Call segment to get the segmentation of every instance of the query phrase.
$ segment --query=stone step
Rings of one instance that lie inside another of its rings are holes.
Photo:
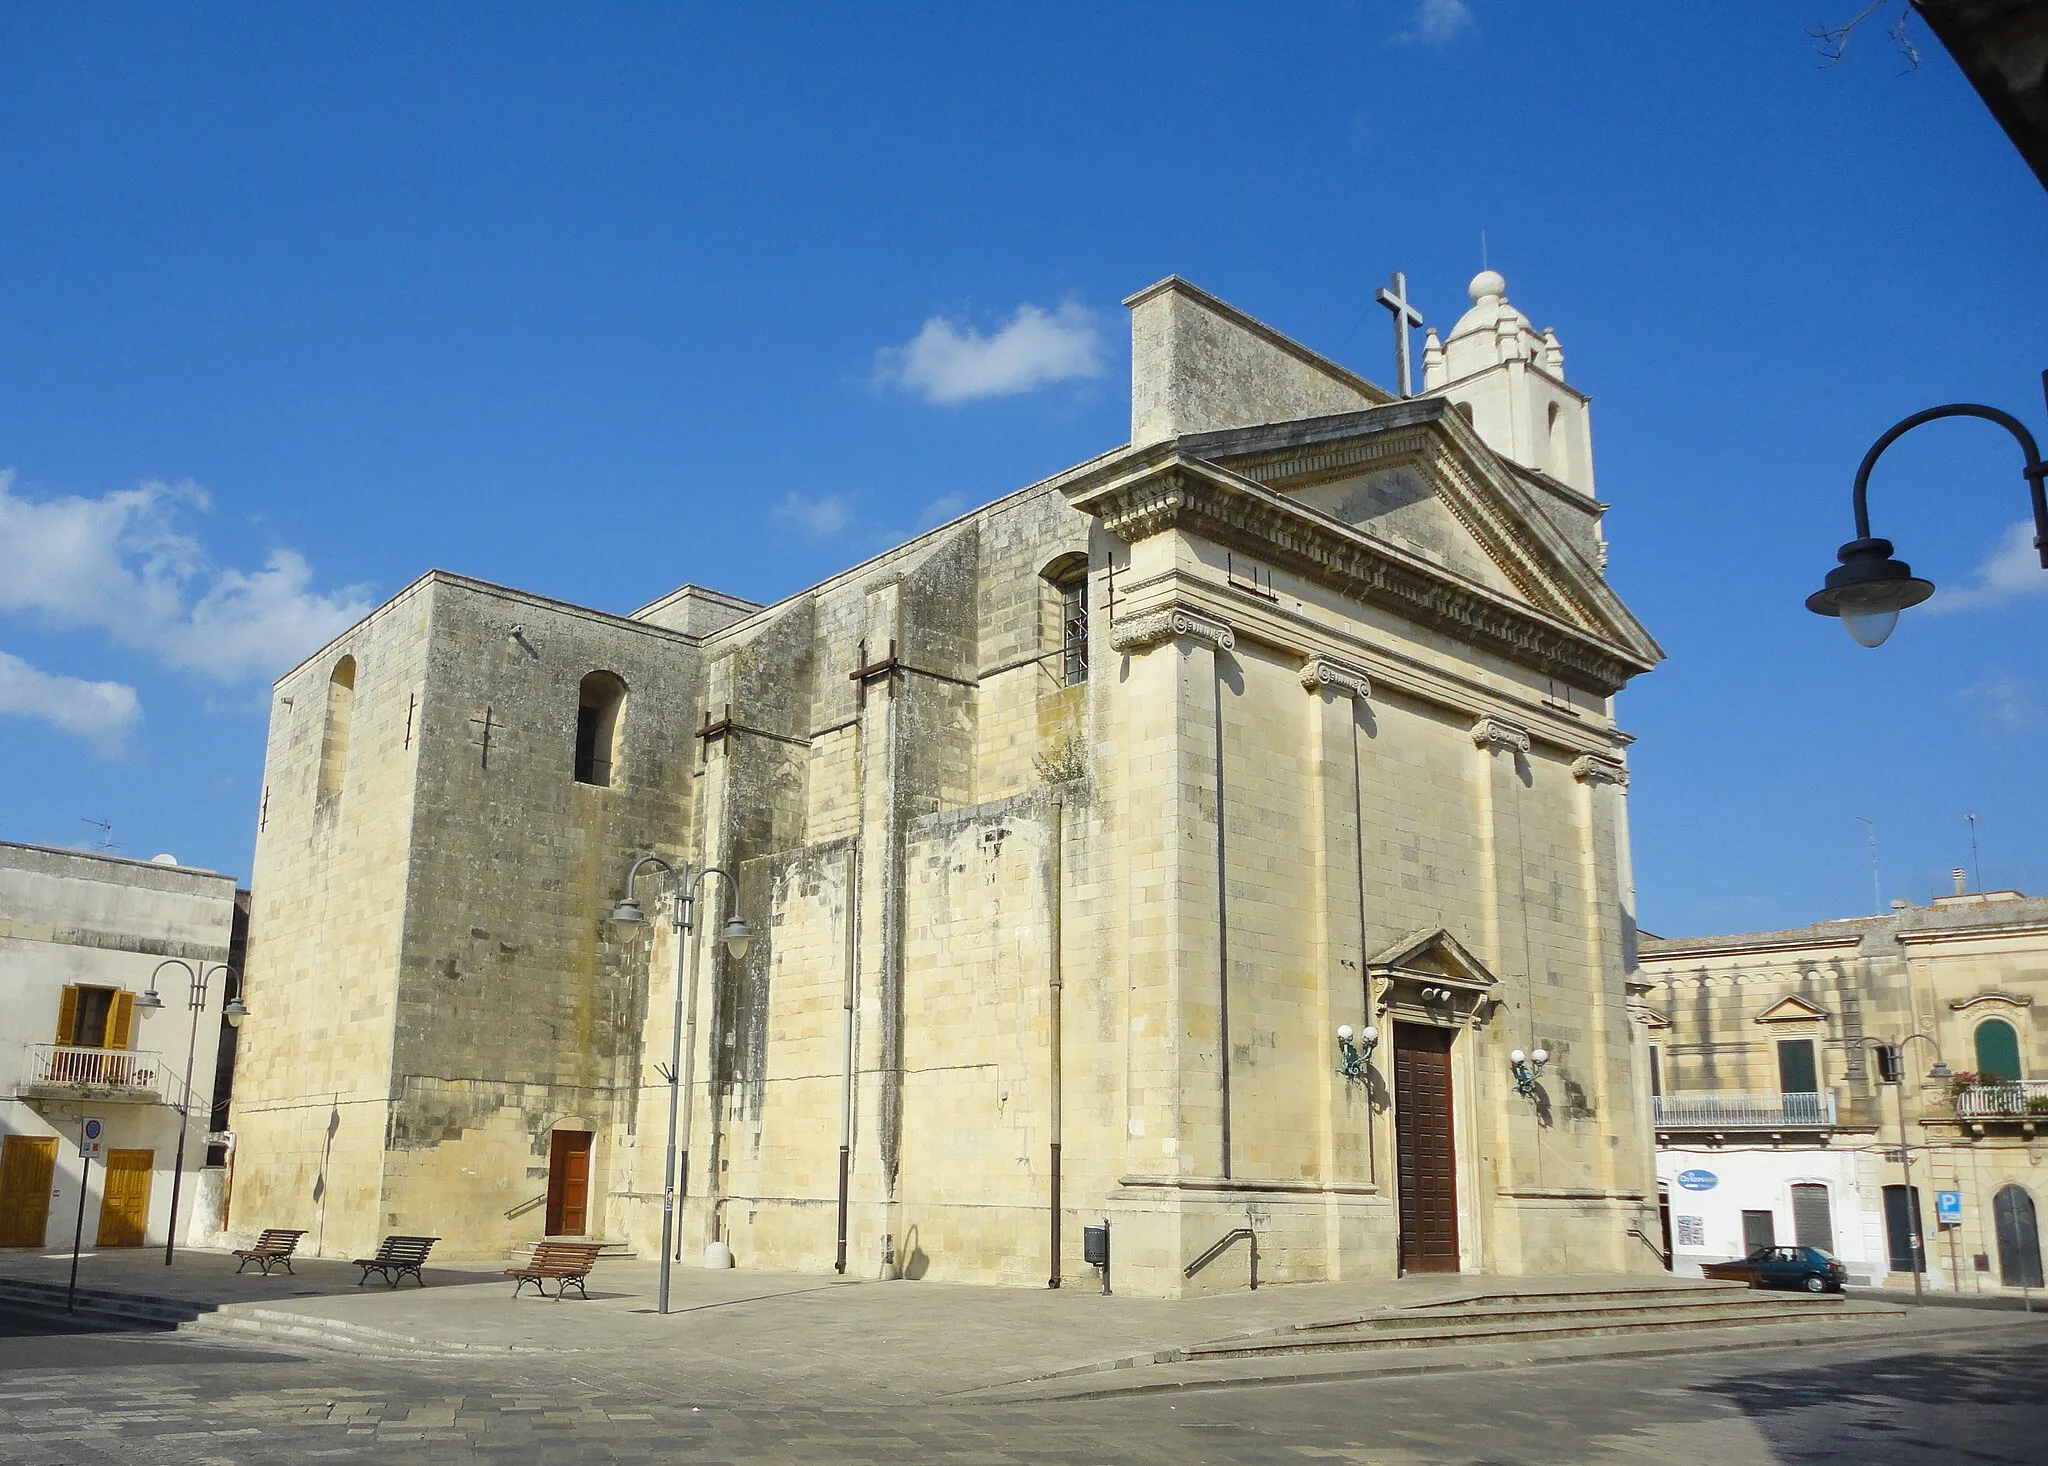
[[[81,1286],[77,1290],[72,1315],[82,1320],[128,1327],[174,1328],[212,1310],[213,1305],[174,1298]],[[61,1314],[66,1311],[67,1285],[0,1278],[0,1302],[44,1313]]]
[[[1454,1308],[1486,1304],[1604,1301],[1618,1304],[1673,1298],[1697,1299],[1705,1296],[1753,1294],[1757,1291],[1745,1283],[1709,1280],[1683,1284],[1659,1284],[1599,1289],[1530,1289],[1475,1292],[1408,1306],[1415,1311]]]
[[[550,1352],[532,1347],[423,1338],[313,1314],[237,1305],[183,1324],[180,1332],[203,1337],[390,1359],[438,1359],[482,1355],[526,1355]]]
[[[1675,1310],[1694,1316],[1709,1314],[1727,1316],[1738,1325],[1742,1316],[1777,1307],[1794,1297],[1802,1307],[1839,1308],[1848,1304],[1843,1295],[1764,1294],[1744,1289],[1725,1296],[1692,1292],[1651,1299],[1628,1298],[1602,1301],[1540,1298],[1532,1302],[1480,1306],[1462,1305],[1406,1309],[1292,1325],[1289,1333],[1307,1333],[1355,1329],[1398,1329],[1421,1323],[1485,1324],[1504,1320],[1589,1318],[1630,1316],[1653,1318]]]
[[[1319,1331],[1212,1341],[1177,1351],[1183,1359],[1254,1358],[1281,1354],[1463,1346],[1516,1341],[1583,1338],[1692,1329],[1754,1328],[1773,1325],[1858,1326],[1888,1322],[1903,1316],[1903,1308],[1858,1306],[1850,1308],[1788,1297],[1784,1301],[1737,1312],[1715,1309],[1615,1310],[1604,1316],[1534,1316],[1473,1323],[1456,1319],[1412,1320],[1406,1327]]]

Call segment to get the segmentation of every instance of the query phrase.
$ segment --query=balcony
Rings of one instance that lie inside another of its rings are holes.
[[[2048,1081],[1996,1081],[1974,1084],[1958,1089],[1953,1097],[1957,1120],[1979,1124],[1987,1122],[2028,1122],[2048,1125]]]
[[[161,1059],[156,1051],[95,1048],[53,1044],[29,1044],[17,1094],[24,1098],[85,1099],[153,1103],[162,1099]]]
[[[1814,1130],[1834,1127],[1836,1120],[1835,1098],[1831,1092],[1739,1092],[1666,1095],[1653,1097],[1655,1127],[1660,1130]]]

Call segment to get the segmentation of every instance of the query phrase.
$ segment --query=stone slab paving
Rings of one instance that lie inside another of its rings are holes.
[[[466,1359],[397,1368],[379,1361],[222,1348],[162,1334],[21,1334],[47,1325],[0,1317],[0,1461],[13,1466],[264,1466],[272,1462],[645,1462],[1064,1463],[1317,1462],[1547,1466],[1710,1460],[1717,1466],[1872,1466],[1873,1462],[1965,1459],[1990,1466],[2039,1462],[2044,1410],[2040,1339],[1998,1328],[1846,1346],[1498,1370],[1443,1370],[1416,1377],[1011,1406],[918,1405],[847,1397],[835,1405],[699,1405],[686,1369],[646,1380],[512,1359]]]

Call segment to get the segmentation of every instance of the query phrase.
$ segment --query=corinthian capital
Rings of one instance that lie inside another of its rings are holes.
[[[1332,657],[1316,656],[1308,660],[1300,674],[1301,685],[1311,693],[1326,688],[1341,696],[1353,699],[1369,696],[1371,691],[1367,673],[1362,669]]]
[[[1110,628],[1110,644],[1117,652],[1135,654],[1182,637],[1208,643],[1220,651],[1234,648],[1234,633],[1227,623],[1208,615],[1177,606],[1116,619]]]
[[[1499,717],[1486,715],[1479,718],[1472,727],[1471,734],[1476,745],[1489,751],[1503,747],[1525,754],[1531,750],[1530,734],[1524,729]]]

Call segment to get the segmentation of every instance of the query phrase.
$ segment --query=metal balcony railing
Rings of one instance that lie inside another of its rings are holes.
[[[1809,1129],[1831,1127],[1836,1123],[1835,1096],[1830,1092],[1780,1092],[1739,1093],[1667,1094],[1654,1097],[1655,1126],[1664,1129]]]
[[[96,1048],[51,1044],[29,1044],[22,1082],[26,1088],[87,1089],[131,1094],[139,1098],[155,1098],[161,1090],[160,1055],[154,1051]]]
[[[2037,1120],[2048,1124],[2048,1081],[1995,1081],[1971,1085],[1957,1091],[1954,1098],[1955,1114],[1961,1120]]]

